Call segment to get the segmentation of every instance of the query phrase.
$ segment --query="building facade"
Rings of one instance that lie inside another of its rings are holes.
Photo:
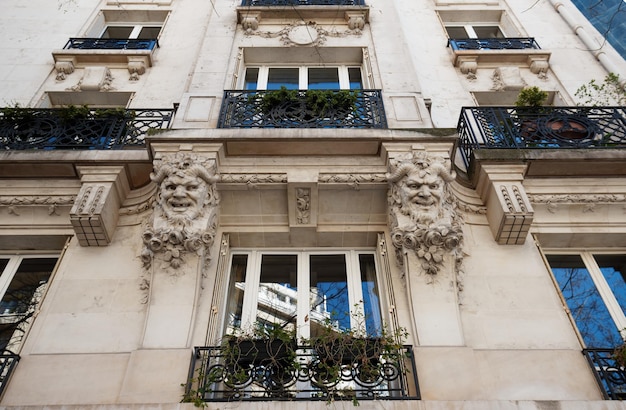
[[[453,409],[623,408],[626,372],[614,351],[626,336],[626,111],[622,102],[626,63],[569,1],[472,0],[212,0],[35,0],[26,4],[7,0],[0,21],[0,99],[0,307],[0,379],[2,408],[207,408],[334,407]],[[618,77],[583,107],[580,86],[601,83],[610,72]],[[513,106],[522,90],[536,93],[543,105]]]

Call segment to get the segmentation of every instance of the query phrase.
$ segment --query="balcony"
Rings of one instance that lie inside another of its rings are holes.
[[[137,147],[143,147],[146,134],[169,128],[174,113],[173,109],[92,109],[71,106],[66,108],[46,109],[15,108],[9,107],[0,109],[0,150],[31,150],[35,149],[54,150],[110,150]]]
[[[541,49],[534,38],[490,38],[488,39],[450,39],[448,43],[452,50],[508,50]]]
[[[0,396],[1,396],[11,375],[13,372],[21,356],[11,353],[5,350],[1,356],[0,354]]]
[[[195,347],[188,379],[192,381],[187,387],[186,400],[196,402],[217,401],[294,400],[314,401],[349,400],[356,402],[363,400],[387,399],[416,400],[420,399],[412,347],[406,346],[395,354],[386,354],[369,360],[367,364],[360,360],[343,360],[335,366],[329,365],[310,346],[297,346],[295,358],[289,358],[287,362],[281,357],[261,357],[261,349],[255,350],[254,359],[249,359],[245,348],[237,349],[236,360],[230,359],[235,357],[224,352],[224,346]]]
[[[82,50],[152,50],[156,47],[158,47],[158,39],[114,39],[92,38],[70,38],[64,47],[65,50],[71,49]]]
[[[457,128],[459,135],[459,147],[463,162],[467,169],[471,169],[478,151],[489,150],[557,150],[586,149],[599,150],[613,148],[626,148],[626,107],[543,107],[536,109],[513,107],[466,107],[462,109]]]
[[[618,364],[613,356],[615,349],[584,349],[583,352],[603,393],[605,399],[618,400],[622,400],[626,399],[626,369]]]
[[[380,90],[359,90],[355,91],[341,90],[287,90],[265,91],[227,90],[224,95],[217,128],[387,128],[386,118]]]
[[[242,6],[361,6],[365,5],[364,0],[242,0]]]

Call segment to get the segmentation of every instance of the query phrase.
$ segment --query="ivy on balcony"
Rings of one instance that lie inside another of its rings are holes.
[[[218,128],[386,128],[387,124],[380,90],[288,90],[284,88],[278,90],[269,91],[229,90],[225,91],[218,124]]]
[[[70,150],[99,149],[120,149],[136,146],[144,146],[146,134],[159,130],[169,128],[174,113],[174,109],[91,109],[85,106],[80,107],[70,106],[65,108],[43,109],[35,109],[15,107],[0,108],[0,150],[59,149]]]

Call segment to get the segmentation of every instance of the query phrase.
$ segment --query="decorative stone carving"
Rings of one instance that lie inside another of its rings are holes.
[[[558,194],[554,195],[550,194],[546,195],[532,195],[528,195],[530,202],[537,204],[546,204],[549,212],[554,213],[557,211],[559,204],[571,204],[584,205],[582,209],[582,213],[594,212],[596,207],[601,204],[622,203],[626,203],[626,195],[622,194]]]
[[[529,56],[528,59],[530,70],[532,73],[536,74],[539,78],[543,79],[547,79],[547,73],[549,68],[549,64],[547,56]]]
[[[386,174],[320,174],[318,180],[321,183],[344,183],[349,185],[356,190],[359,190],[359,185],[362,183],[383,183],[387,181]]]
[[[128,63],[127,68],[130,74],[129,81],[139,81],[139,76],[144,74],[146,70],[146,66],[148,65],[148,57],[128,57]]]
[[[157,197],[152,221],[143,234],[144,249],[141,256],[145,267],[149,268],[157,257],[164,262],[164,266],[175,270],[170,273],[175,275],[178,268],[182,265],[185,254],[190,252],[200,254],[204,251],[205,259],[209,258],[208,249],[213,243],[216,230],[216,216],[219,199],[215,184],[218,179],[216,174],[214,161],[187,153],[177,153],[155,161],[155,171],[151,176],[152,181],[158,184]]]
[[[97,66],[95,67],[86,67],[84,70],[84,74],[77,84],[67,90],[78,91],[109,91],[114,89],[111,85],[113,78],[110,70],[106,67]]]
[[[247,12],[246,15],[241,17],[241,24],[243,28],[246,32],[257,30],[261,17],[261,12]]]
[[[497,91],[512,90],[514,91],[521,90],[526,84],[521,76],[520,72],[519,67],[499,67],[494,70],[492,77],[493,83],[492,89]]]
[[[477,78],[476,76],[478,64],[477,61],[477,57],[458,57],[458,65],[461,73],[465,74],[468,79],[473,80]]]
[[[58,215],[56,207],[72,205],[74,203],[75,197],[71,196],[62,197],[48,196],[43,197],[0,197],[0,205],[8,207],[9,213],[19,217],[18,206],[48,206],[48,215]]]
[[[327,37],[346,37],[351,35],[356,36],[360,36],[363,32],[358,28],[341,31],[334,30],[330,31],[326,30],[313,21],[306,22],[304,21],[299,21],[275,32],[254,30],[246,30],[246,35],[254,35],[266,38],[280,38],[281,43],[286,46],[320,46],[325,43]]]
[[[238,183],[247,184],[251,188],[256,188],[258,184],[269,183],[287,183],[287,174],[224,174],[220,176],[220,182],[225,183]]]
[[[310,222],[311,191],[309,188],[297,188],[295,192],[296,192],[296,200],[297,224],[309,224]]]
[[[366,21],[366,16],[364,12],[346,12],[345,15],[348,23],[348,27],[352,30],[361,30],[364,28]]]
[[[75,69],[74,65],[73,60],[64,61],[62,60],[55,63],[55,69],[57,73],[56,78],[57,81],[62,81],[66,79],[66,75],[73,73]]]
[[[414,153],[411,157],[392,160],[387,178],[390,185],[389,202],[391,238],[396,250],[398,263],[403,264],[403,251],[414,251],[421,263],[422,270],[429,275],[436,275],[443,265],[446,254],[455,255],[455,268],[459,269],[461,256],[461,244],[463,238],[461,220],[456,211],[455,201],[447,185],[454,177],[448,170],[449,165],[442,158],[423,153]]]

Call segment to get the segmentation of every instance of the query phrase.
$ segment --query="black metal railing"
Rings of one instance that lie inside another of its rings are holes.
[[[541,49],[534,38],[477,38],[475,39],[450,39],[448,42],[449,46],[454,50],[512,50],[535,49]]]
[[[274,91],[225,90],[218,123],[218,128],[387,128],[386,118],[380,90],[353,90],[349,93],[355,98],[348,104],[328,105],[322,108],[307,103],[307,90],[294,91],[293,98],[285,99],[271,106],[266,103]],[[345,95],[348,90],[323,90],[340,95]]]
[[[411,346],[405,346],[394,354],[386,354],[375,360],[369,360],[367,365],[357,360],[353,362],[343,361],[334,372],[323,362],[313,349],[307,346],[298,346],[296,356],[283,363],[279,357],[261,360],[247,360],[241,357],[234,361],[224,354],[224,348],[219,346],[212,347],[195,347],[192,360],[185,400],[194,401],[231,401],[278,400],[354,400],[389,399],[416,400],[420,399],[415,365]]]
[[[606,399],[618,400],[622,400],[626,399],[626,369],[622,366],[618,364],[614,357],[614,349],[595,349],[584,349],[583,352]]]
[[[311,5],[316,6],[314,5],[347,6],[364,6],[364,0],[242,0],[242,6],[297,6],[301,5],[306,6]]]
[[[0,356],[0,397],[7,385],[9,379],[15,368],[21,356],[5,351]]]
[[[93,38],[70,38],[64,47],[64,49],[87,49],[91,50],[95,49],[104,50],[152,50],[156,47],[158,47],[158,39],[115,39]]]
[[[521,107],[464,107],[461,112],[457,128],[459,135],[459,145],[465,165],[469,167],[473,151],[481,149],[559,149],[582,148],[626,148],[626,107],[541,107],[537,108]]]
[[[4,108],[0,111],[0,150],[60,149],[71,150],[98,149],[96,150],[115,149],[145,145],[145,135],[169,128],[174,114],[174,109],[142,109],[122,110],[92,109],[78,117],[74,115],[69,116],[66,108],[50,109]]]

